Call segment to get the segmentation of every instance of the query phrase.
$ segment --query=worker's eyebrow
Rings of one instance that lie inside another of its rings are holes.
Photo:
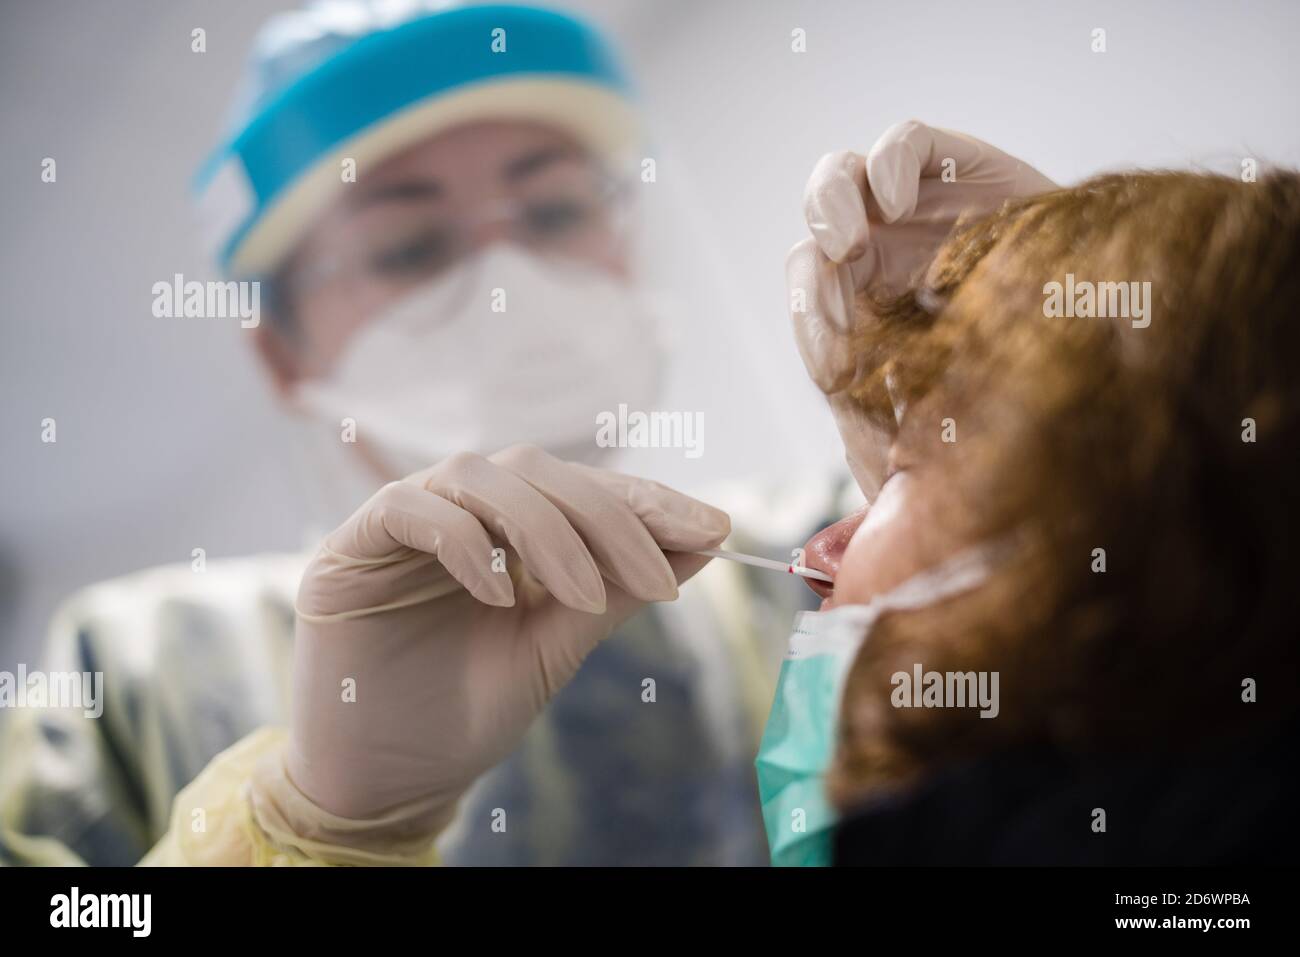
[[[385,203],[435,199],[445,192],[442,184],[433,179],[413,179],[364,188],[349,205],[358,210]],[[517,182],[533,175],[556,162],[572,159],[580,154],[575,147],[561,146],[552,146],[537,149],[513,158],[505,164],[502,175],[507,182]]]
[[[534,174],[555,162],[572,159],[578,156],[578,149],[561,145],[541,148],[511,159],[503,168],[503,178],[508,182],[517,182]]]
[[[435,198],[442,194],[444,188],[435,179],[397,181],[396,182],[363,189],[351,205],[358,209],[389,202],[400,202]]]

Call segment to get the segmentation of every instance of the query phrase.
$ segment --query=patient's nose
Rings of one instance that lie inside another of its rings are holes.
[[[852,537],[866,517],[868,506],[864,506],[849,515],[820,531],[807,541],[804,547],[804,565],[808,568],[823,571],[832,578],[837,577],[842,557]],[[833,591],[833,585],[805,577],[804,582],[824,599],[830,597]]]

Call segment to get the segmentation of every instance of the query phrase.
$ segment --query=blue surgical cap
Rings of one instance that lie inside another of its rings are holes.
[[[194,187],[206,236],[216,258],[230,275],[253,276],[271,274],[297,243],[308,226],[343,190],[342,160],[353,159],[360,170],[454,125],[489,119],[516,119],[547,123],[568,132],[598,155],[616,162],[639,145],[640,130],[624,74],[607,42],[593,28],[569,16],[537,8],[497,5],[453,8],[412,0],[360,3],[355,0],[328,0],[270,20],[255,43],[247,82],[237,101],[228,136],[198,172]]]

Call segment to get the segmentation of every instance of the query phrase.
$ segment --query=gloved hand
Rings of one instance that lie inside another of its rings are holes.
[[[585,658],[618,624],[647,602],[674,600],[678,586],[709,561],[688,552],[718,546],[730,530],[726,514],[654,482],[559,460],[534,447],[517,446],[489,457],[462,453],[382,489],[327,538],[304,575],[298,595],[292,726],[283,766],[296,789],[332,816],[395,823],[403,833],[432,835],[451,819],[458,799],[477,777],[510,753],[550,698],[571,679]]]
[[[849,150],[827,154],[818,161],[805,189],[804,210],[812,236],[795,245],[787,257],[786,271],[797,344],[811,378],[828,397],[845,445],[848,464],[868,500],[874,500],[883,478],[891,436],[868,421],[842,391],[850,385],[856,371],[856,360],[845,341],[854,330],[856,297],[867,288],[888,295],[903,292],[945,239],[960,215],[991,213],[1009,198],[1032,195],[1056,188],[1054,183],[1030,166],[973,137],[908,120],[890,127],[864,156]]]

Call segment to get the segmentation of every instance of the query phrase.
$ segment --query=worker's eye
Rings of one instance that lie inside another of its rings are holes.
[[[558,199],[530,204],[523,211],[523,222],[531,235],[540,238],[554,238],[582,228],[588,223],[592,216],[592,204],[572,199]]]
[[[369,259],[370,269],[381,276],[399,278],[417,274],[422,275],[437,271],[451,263],[455,256],[455,245],[450,234],[442,229],[417,235],[378,252]]]

